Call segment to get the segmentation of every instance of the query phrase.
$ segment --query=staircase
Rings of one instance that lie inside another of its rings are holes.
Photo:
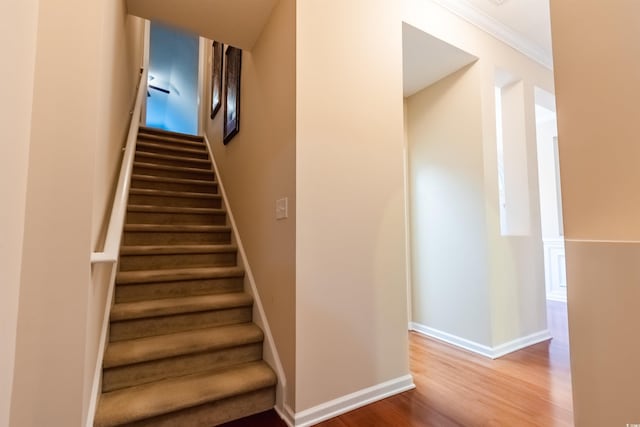
[[[205,144],[201,138],[142,128],[139,133],[115,291],[115,300],[111,311],[109,337],[103,364],[102,391],[95,418],[95,427],[118,426],[212,426],[270,409],[274,406],[276,375],[262,359],[263,332],[252,322],[252,297],[243,292],[244,271],[237,264],[237,252]]]

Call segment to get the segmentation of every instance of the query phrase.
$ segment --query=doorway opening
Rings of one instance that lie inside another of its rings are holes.
[[[548,261],[541,252],[543,237],[562,239],[560,195],[554,108],[546,104],[535,85],[547,86],[552,79],[520,64],[511,57],[487,48],[480,49],[472,43],[460,44],[452,37],[442,39],[405,23],[403,27],[404,95],[407,199],[409,230],[407,234],[409,259],[409,322],[412,363],[416,384],[468,384],[468,378],[453,366],[489,367],[493,371],[483,375],[479,369],[470,374],[478,383],[498,375],[510,376],[503,368],[518,365],[518,374],[511,377],[516,384],[522,373],[544,380],[539,385],[544,391],[550,417],[568,425],[572,422],[572,403],[566,308],[560,297],[552,298],[545,288]],[[552,214],[545,210],[544,215],[555,215],[555,236],[541,232],[538,208],[538,197],[554,203]],[[550,139],[551,157],[538,164],[535,156],[540,149],[538,140],[546,134],[536,128],[536,122],[545,127]],[[446,64],[452,67],[424,86],[412,87],[416,75],[425,78]],[[442,358],[450,368],[436,372],[421,369],[420,363],[437,363]],[[556,257],[559,288],[565,286],[563,257]],[[553,113],[553,122],[543,121],[541,106]],[[501,407],[489,405],[491,417],[501,417]],[[550,181],[536,190],[537,174]],[[453,394],[469,393],[467,386]],[[420,52],[412,51],[412,44],[420,47]],[[532,401],[535,396],[527,396],[523,401]],[[452,417],[463,416],[450,411]]]
[[[566,274],[560,176],[556,111],[554,95],[542,89],[535,87],[535,110],[539,188],[541,225],[544,254],[546,294],[548,300],[566,303],[567,299]]]

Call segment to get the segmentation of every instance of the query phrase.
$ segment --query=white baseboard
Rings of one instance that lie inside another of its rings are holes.
[[[501,357],[507,354],[552,338],[548,329],[501,344],[497,346],[491,347],[463,338],[414,322],[412,322],[410,329],[428,337],[436,339],[486,357],[493,359]]]
[[[423,325],[412,321],[410,329],[428,337],[433,338],[478,354],[486,357],[493,358],[493,350],[491,347],[463,338]]]
[[[329,419],[372,403],[386,398],[415,388],[412,375],[407,375],[370,387],[366,388],[297,413],[294,418],[296,427],[308,427]]]
[[[552,337],[549,330],[546,329],[530,335],[513,340],[497,346],[493,348],[493,357],[494,359],[530,346],[551,339]]]
[[[295,427],[295,416],[293,410],[287,405],[283,405],[283,409],[277,406],[273,407],[276,412],[285,423],[290,427]]]

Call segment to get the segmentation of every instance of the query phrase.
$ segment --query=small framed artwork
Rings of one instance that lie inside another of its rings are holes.
[[[223,133],[223,141],[225,145],[229,143],[234,136],[239,132],[240,126],[240,94],[241,72],[242,50],[231,46],[229,46],[225,52],[226,60],[225,76],[224,80],[225,88],[224,116]]]
[[[223,54],[224,44],[213,40],[212,47],[212,70],[211,93],[211,110],[210,117],[213,119],[221,106],[222,94],[223,60]]]

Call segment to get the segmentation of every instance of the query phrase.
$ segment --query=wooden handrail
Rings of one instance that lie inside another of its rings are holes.
[[[125,217],[129,191],[131,174],[132,172],[138,132],[140,123],[140,115],[142,104],[146,90],[147,70],[141,70],[134,107],[132,112],[131,121],[127,138],[115,196],[108,227],[103,251],[91,253],[91,263],[113,263],[117,262]]]

